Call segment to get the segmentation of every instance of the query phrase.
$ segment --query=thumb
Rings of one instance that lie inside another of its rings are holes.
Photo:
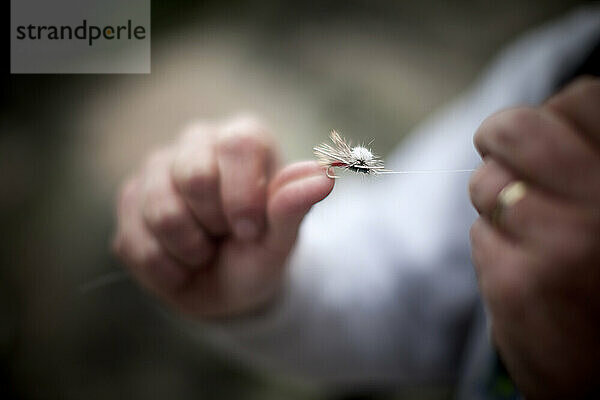
[[[287,166],[276,175],[269,185],[267,209],[268,227],[266,238],[266,244],[271,249],[287,253],[294,243],[296,239],[298,228],[304,216],[314,204],[322,200],[332,191],[334,184],[334,179],[327,177],[324,167],[315,161],[304,161]]]

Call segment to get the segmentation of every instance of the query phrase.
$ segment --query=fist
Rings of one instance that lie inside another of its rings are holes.
[[[141,169],[126,180],[120,192],[117,207],[117,229],[114,239],[114,251],[142,285],[184,314],[201,317],[228,316],[259,307],[274,296],[281,283],[286,259],[295,242],[300,221],[312,205],[327,196],[334,186],[317,162],[300,162],[278,170],[279,156],[272,138],[256,119],[241,117],[220,124],[198,123],[186,130],[176,142],[151,154]]]
[[[475,136],[475,144],[483,159],[483,165],[473,174],[470,184],[471,199],[480,216],[471,229],[472,256],[478,277],[480,289],[490,317],[492,338],[510,374],[526,398],[570,398],[587,395],[598,388],[600,365],[600,83],[598,79],[584,78],[572,84],[539,107],[510,109],[491,116],[482,124]],[[504,207],[499,207],[498,197],[502,190],[515,181],[524,181],[526,189]]]

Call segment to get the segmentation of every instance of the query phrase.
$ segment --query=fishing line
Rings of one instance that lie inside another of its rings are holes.
[[[395,171],[381,171],[377,174],[424,174],[447,173],[466,173],[475,171],[475,169],[440,169],[438,170],[417,170]]]
[[[413,170],[395,171],[386,169],[383,160],[363,145],[356,146],[352,147],[349,141],[345,140],[335,129],[330,130],[330,137],[332,144],[326,143],[321,143],[313,148],[314,154],[322,165],[327,167],[326,172],[327,176],[335,179],[340,177],[329,172],[335,167],[342,168],[349,171],[370,175],[393,174],[428,174],[451,173],[462,173],[473,172],[475,169],[448,169],[426,170]]]

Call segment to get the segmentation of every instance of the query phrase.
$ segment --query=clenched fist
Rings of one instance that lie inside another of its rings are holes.
[[[576,398],[598,392],[600,377],[600,79],[584,78],[572,84],[537,108],[519,108],[503,111],[488,118],[476,132],[475,143],[485,162],[472,177],[470,191],[473,203],[481,215],[471,229],[472,254],[482,294],[490,315],[493,340],[511,375],[526,398]],[[513,197],[508,206],[499,208],[498,197],[503,189],[515,181],[524,181],[526,190],[513,191]]]
[[[200,123],[191,127],[173,144],[157,151],[149,157],[143,168],[127,180],[120,193],[117,209],[118,228],[114,240],[114,249],[136,278],[147,288],[179,310],[189,315],[206,317],[231,315],[258,307],[273,297],[280,285],[286,259],[295,241],[300,222],[312,205],[327,196],[333,188],[333,182],[316,162],[300,162],[278,170],[278,154],[272,139],[254,118],[240,117],[221,124]]]

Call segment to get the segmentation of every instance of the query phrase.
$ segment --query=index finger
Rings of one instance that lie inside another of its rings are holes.
[[[596,151],[584,137],[576,132],[574,128],[565,123],[560,117],[546,109],[522,107],[499,112],[486,119],[475,134],[474,141],[479,152],[484,156],[489,156],[499,161],[518,176],[564,197],[586,200],[594,200],[600,196],[600,160]]]

